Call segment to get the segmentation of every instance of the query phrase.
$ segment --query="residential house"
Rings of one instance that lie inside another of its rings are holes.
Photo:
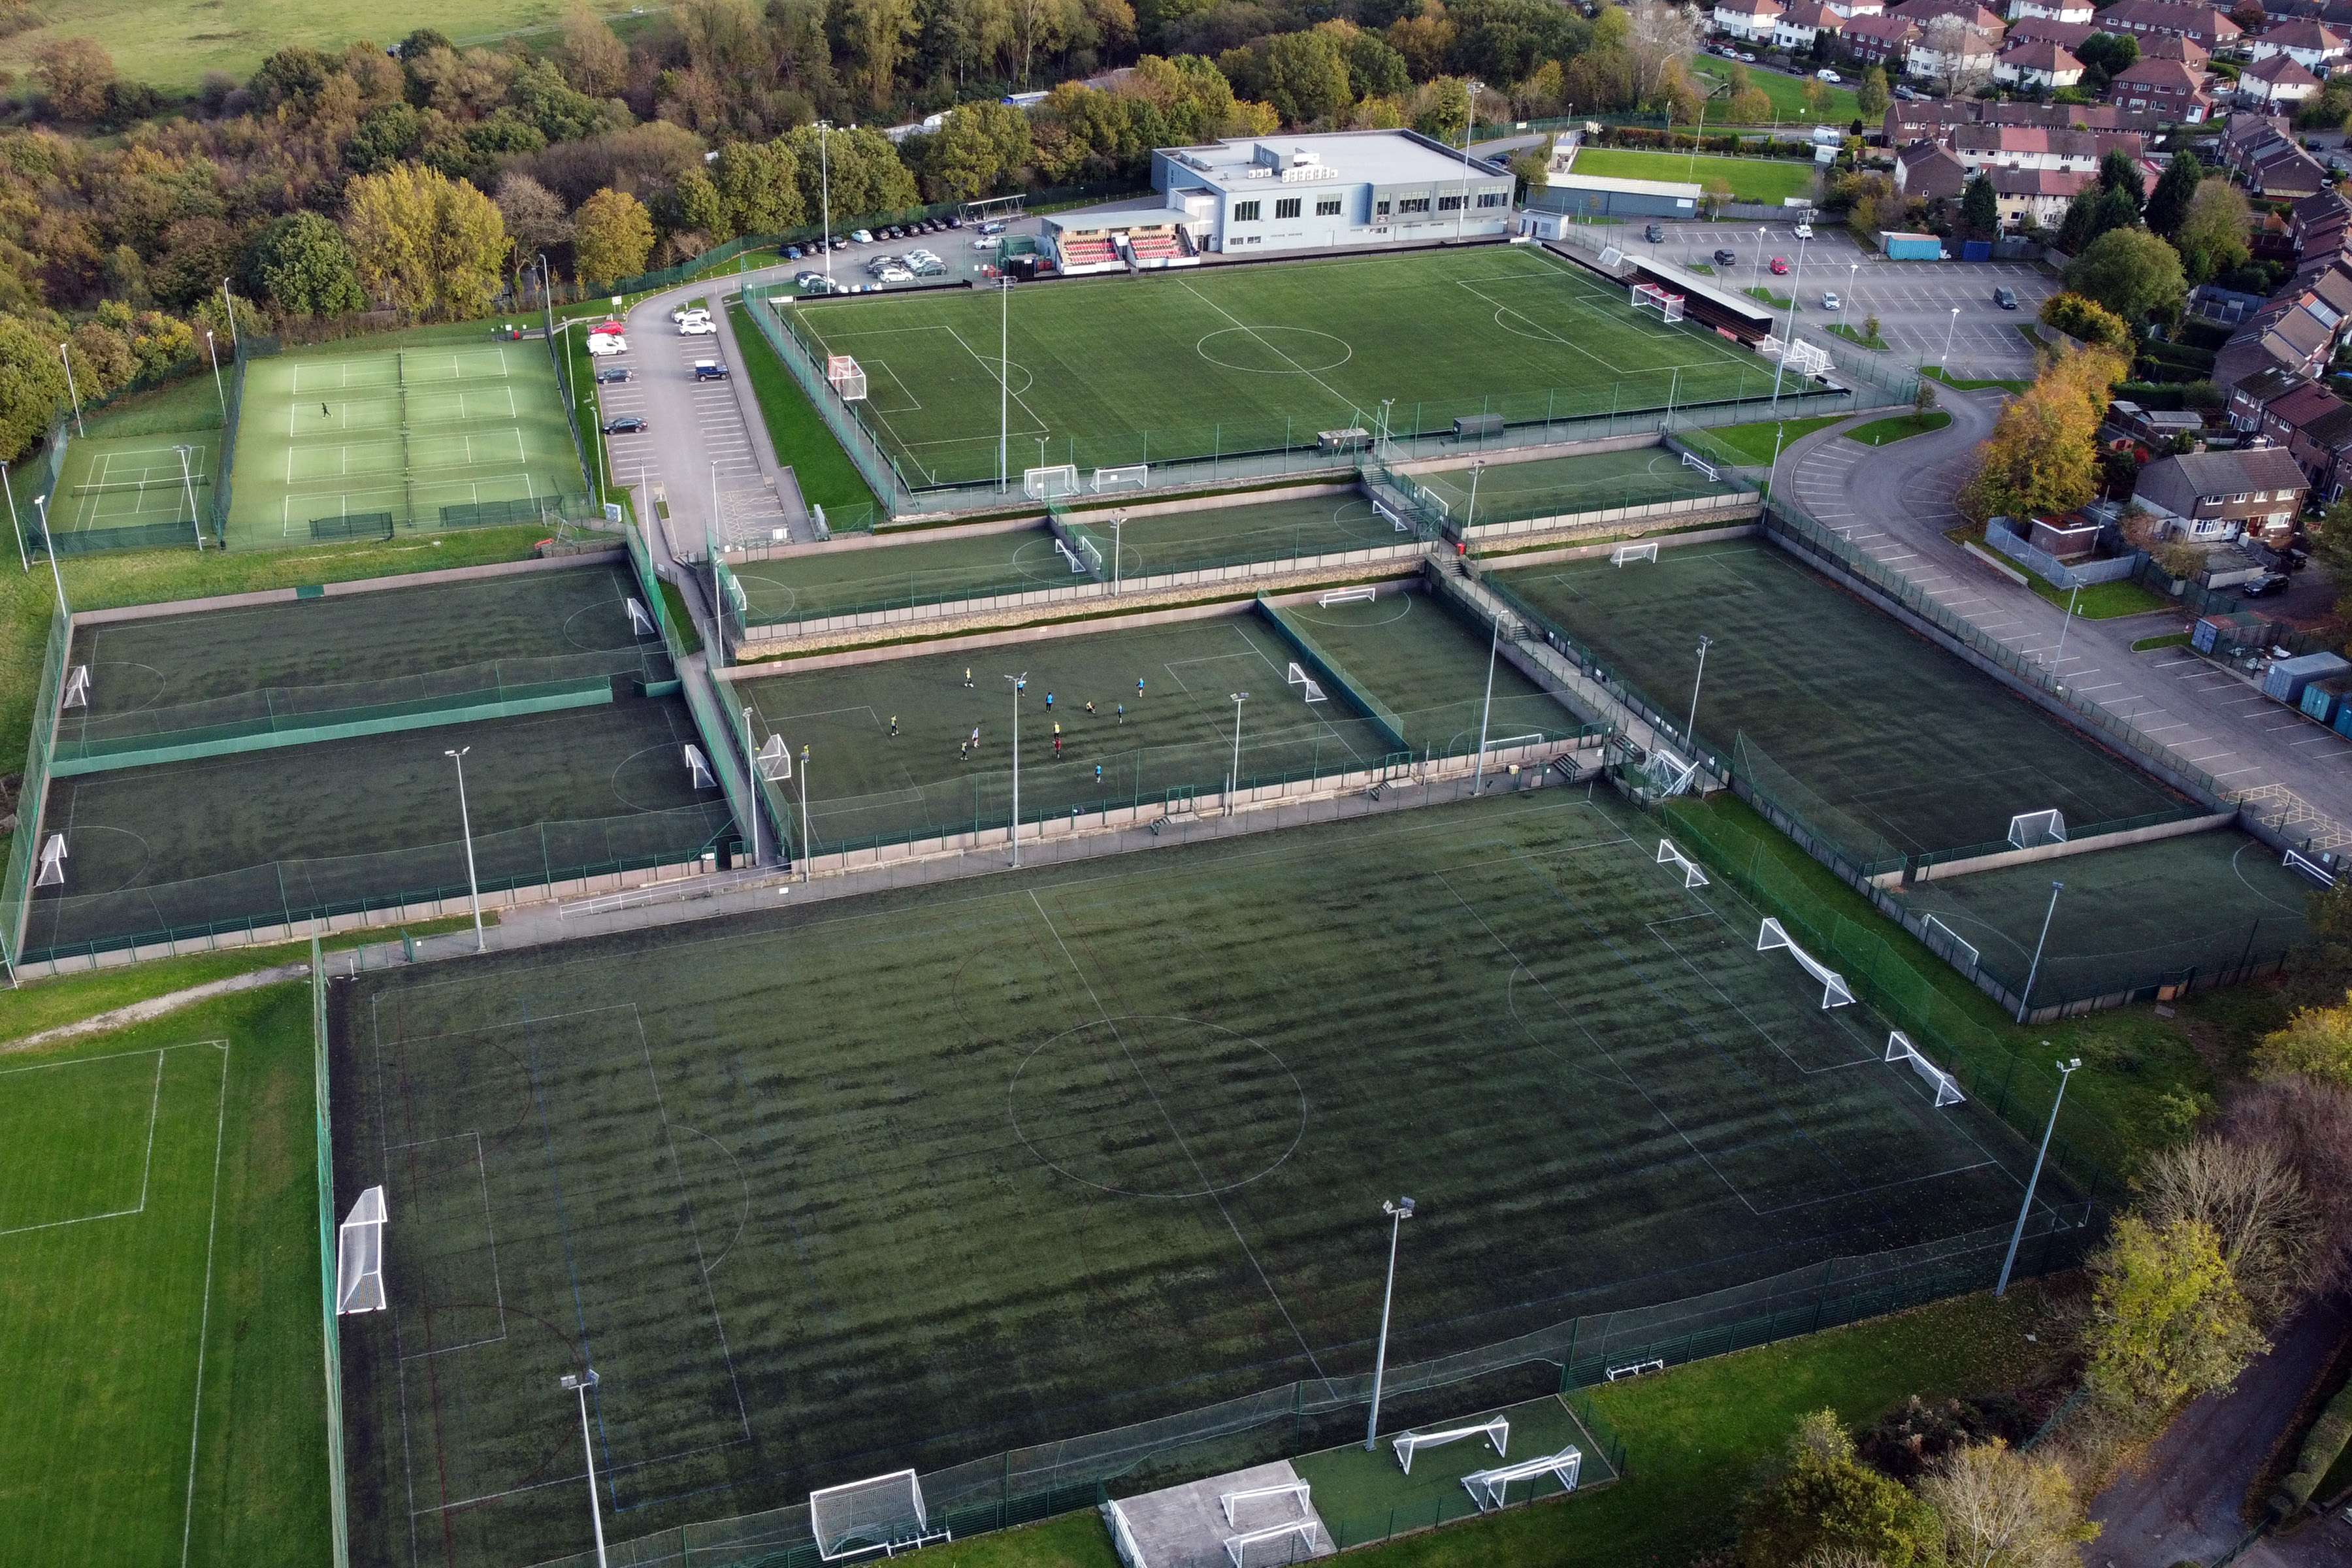
[[[2290,536],[2309,484],[2292,455],[2274,447],[2168,456],[2147,465],[2139,474],[2134,496],[2142,507],[2170,525],[2168,531],[2202,542],[2224,542],[2248,533],[2281,544]]]
[[[1921,141],[1906,148],[1896,156],[1894,176],[1896,191],[1912,200],[1959,200],[1971,172],[1949,148],[1940,142]]]
[[[1715,0],[1711,18],[1712,31],[1752,43],[1769,44],[1774,27],[1784,9],[1777,0]]]
[[[1885,0],[1826,0],[1827,7],[1839,16],[1842,21],[1850,21],[1860,17],[1884,16],[1885,9]]]
[[[2261,105],[2287,110],[2321,92],[2321,80],[2291,56],[2282,52],[2247,65],[2242,72],[2238,89],[2241,99]]]
[[[2319,21],[2294,17],[2274,24],[2262,33],[2243,41],[2244,51],[2251,60],[2258,62],[2284,55],[2311,72],[2323,72],[2352,52],[2344,37]]]
[[[1844,28],[1844,19],[1820,0],[1791,0],[1773,26],[1774,47],[1792,54],[1807,54],[1813,49],[1817,38],[1825,34],[1833,38]]]
[[[2226,414],[2232,428],[2246,436],[2262,432],[2268,407],[2297,388],[2310,384],[2291,371],[2280,366],[2271,366],[2252,374],[2230,390]]]
[[[1989,172],[2002,227],[2010,231],[2026,226],[2029,218],[2033,226],[2051,230],[2060,226],[2074,197],[2095,183],[2096,176],[2090,173],[2044,169],[1996,169]]]
[[[2179,0],[2121,0],[2098,14],[2096,20],[2101,31],[2143,38],[2160,36],[2180,37],[2193,41],[2210,53],[2237,41],[2243,30],[2227,16],[2210,5],[2182,3]]]
[[[1969,91],[1990,77],[1996,55],[1996,43],[1952,19],[1938,17],[1911,44],[1905,59],[1904,73],[1906,77],[1930,83],[1945,92],[1955,95]]]
[[[1960,125],[1950,127],[1938,140],[1948,145],[1969,170],[1996,167],[2095,172],[2106,153],[2116,150],[2136,157],[2143,150],[2143,139],[2134,132],[2107,132],[2003,125]]]
[[[2040,18],[2065,23],[2089,24],[2095,13],[2089,0],[2011,0],[2007,15],[2011,23],[2029,18]]]
[[[2278,448],[2291,450],[2306,428],[2322,418],[2346,407],[2342,401],[2316,383],[2283,370],[2278,373],[2285,384],[2284,390],[2263,398],[2259,419],[2252,432]],[[2268,377],[2255,377],[2255,383],[2268,382]]]
[[[2200,124],[2211,111],[2211,101],[2204,87],[2205,73],[2181,61],[2143,58],[2112,79],[2109,89],[2110,100],[2122,107],[2152,111],[2172,123]]]
[[[1987,43],[1998,43],[2006,30],[2006,22],[1998,13],[1973,0],[1901,0],[1888,14],[1902,16],[1927,32],[1938,18],[1949,17]]]
[[[1855,62],[1897,67],[1921,32],[1917,26],[1905,18],[1889,15],[1864,15],[1847,19],[1841,37],[1846,52]]]
[[[2139,58],[2179,60],[2195,68],[2203,68],[2210,61],[2211,52],[2192,40],[2169,35],[2156,35],[2138,39]]]
[[[2250,153],[2241,173],[2249,193],[2267,200],[2291,202],[2326,191],[2331,185],[2324,167],[2305,151],[2291,142],[2283,142]]]
[[[2074,55],[2053,41],[2031,39],[2011,42],[1996,56],[1991,73],[1994,81],[2030,90],[2049,91],[2079,84],[2084,66]]]
[[[2254,150],[2273,142],[2287,141],[2288,122],[2284,117],[2274,113],[2242,110],[2229,114],[2224,123],[2220,150],[2222,163],[2234,173],[2243,174],[2243,159]]]
[[[2030,40],[2048,41],[2074,52],[2098,29],[2092,24],[2065,22],[2042,18],[2026,18],[2012,23],[2004,37],[2005,46]]]

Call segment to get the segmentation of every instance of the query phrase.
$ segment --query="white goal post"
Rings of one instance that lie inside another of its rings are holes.
[[[1635,282],[1631,287],[1631,303],[1636,310],[1654,310],[1665,322],[1678,322],[1685,319],[1685,297],[1654,284]]]
[[[364,1189],[338,1229],[336,1313],[340,1315],[382,1310],[387,1306],[383,1279],[382,1232],[389,1215],[382,1185]]]
[[[1319,595],[1317,601],[1318,606],[1326,607],[1352,603],[1371,603],[1377,600],[1377,590],[1373,584],[1364,584],[1333,590]]]
[[[1259,1568],[1260,1564],[1294,1563],[1302,1555],[1293,1541],[1304,1542],[1304,1557],[1317,1556],[1320,1544],[1319,1523],[1312,1519],[1297,1521],[1228,1537],[1223,1545],[1234,1568]],[[1266,1546],[1277,1542],[1282,1543],[1277,1552],[1252,1552],[1251,1548]]]
[[[1080,489],[1078,470],[1074,463],[1025,468],[1023,480],[1024,496],[1033,500],[1045,500],[1076,495]]]
[[[1777,919],[1768,917],[1762,920],[1756,951],[1759,952],[1786,948],[1809,974],[1824,986],[1822,1009],[1850,1005],[1855,1000],[1840,974],[1819,963],[1790,939]]]
[[[1658,558],[1658,543],[1654,541],[1620,544],[1612,551],[1611,564],[1621,567],[1632,562],[1641,561],[1656,562]]]
[[[52,833],[43,844],[38,858],[35,886],[38,888],[63,885],[65,879],[65,864],[68,855],[66,837],[62,833]]]
[[[867,383],[866,374],[852,355],[829,355],[827,362],[826,373],[828,383],[844,402],[862,401],[867,398]]]
[[[2323,889],[2331,889],[2336,881],[2336,874],[2328,868],[2290,847],[2284,853],[2282,864],[2284,868],[2299,873],[2307,878]]]
[[[1951,1075],[1936,1067],[1918,1052],[1906,1034],[1899,1030],[1889,1032],[1885,1060],[1890,1063],[1907,1060],[1920,1076],[1935,1089],[1934,1104],[1938,1109],[1964,1102],[1965,1097]]]
[[[810,1525],[822,1561],[832,1562],[878,1552],[888,1553],[950,1537],[947,1528],[930,1526],[916,1471],[910,1468],[813,1491],[809,1495]]]
[[[1288,664],[1286,677],[1287,684],[1299,689],[1304,701],[1308,704],[1322,703],[1328,699],[1318,682],[1309,677],[1301,665],[1294,661]]]
[[[1689,468],[1700,473],[1710,481],[1720,481],[1720,473],[1717,467],[1690,451],[1682,451],[1680,455],[1683,466]]]
[[[1391,1440],[1403,1473],[1410,1475],[1414,1456],[1420,1449],[1473,1438],[1482,1439],[1491,1446],[1497,1458],[1506,1457],[1509,1430],[1508,1418],[1498,1415],[1486,1420],[1432,1432],[1406,1432]]]
[[[1699,765],[1696,760],[1686,762],[1662,747],[1652,752],[1643,765],[1643,774],[1662,798],[1670,798],[1686,791],[1696,778]]]
[[[89,668],[87,664],[73,667],[66,681],[61,699],[61,710],[88,707],[91,679]]]
[[[792,779],[792,758],[789,747],[781,733],[774,733],[761,746],[755,760],[757,770],[761,779],[772,782],[786,781]]]
[[[1242,1527],[1239,1514],[1243,1504],[1276,1498],[1289,1498],[1295,1504],[1295,1510],[1287,1510],[1296,1516],[1282,1522],[1296,1523],[1313,1516],[1310,1484],[1302,1480],[1221,1493],[1219,1501],[1228,1527],[1238,1530]]]
[[[630,597],[625,601],[633,633],[639,637],[649,637],[656,635],[656,627],[644,604],[635,597]]]
[[[1150,469],[1147,463],[1129,466],[1097,468],[1092,474],[1092,490],[1097,494],[1126,489],[1148,489]]]
[[[1473,1473],[1464,1478],[1463,1483],[1482,1512],[1508,1506],[1511,1483],[1523,1480],[1532,1481],[1547,1475],[1552,1476],[1566,1492],[1575,1490],[1580,1470],[1581,1450],[1571,1445],[1553,1454]]]
[[[1709,886],[1709,879],[1698,865],[1682,853],[1669,839],[1662,837],[1658,842],[1655,865],[1674,865],[1684,876],[1684,888],[1688,889]]]
[[[1980,955],[1978,947],[1962,938],[1946,922],[1932,913],[1924,917],[1923,931],[1925,934],[1935,935],[1956,951],[1966,955],[1969,966],[1972,970],[1979,966]]]
[[[705,790],[715,786],[715,776],[707,757],[697,745],[687,743],[682,748],[684,763],[688,773],[691,788]]]
[[[2067,841],[2067,831],[2063,813],[2055,808],[2018,814],[2011,818],[2006,840],[2014,847],[2025,849]]]

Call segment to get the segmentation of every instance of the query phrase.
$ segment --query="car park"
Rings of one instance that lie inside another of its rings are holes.
[[[1735,251],[1727,247],[1719,247],[1712,254],[1715,265],[1727,267],[1736,265],[1738,258]]]
[[[725,380],[729,378],[729,369],[721,363],[708,360],[695,362],[692,367],[692,376],[695,381],[706,381]]]
[[[2020,308],[2019,299],[2015,291],[2009,288],[2004,287],[1996,289],[1993,292],[1993,300],[2002,310],[2014,310]]]
[[[602,432],[607,436],[625,434],[642,434],[648,430],[647,423],[643,417],[635,416],[625,416],[607,420],[602,426]]]
[[[1646,226],[1643,236],[1645,242],[1653,244],[1662,243],[1666,236],[1663,224],[1652,223]]]
[[[595,372],[594,380],[597,384],[609,384],[627,382],[630,378],[630,372],[626,367],[614,366],[602,368]]]

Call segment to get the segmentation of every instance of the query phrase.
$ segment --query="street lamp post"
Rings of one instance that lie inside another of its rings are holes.
[[[2063,887],[2063,881],[2053,880],[2051,885],[2051,897],[2024,987],[2021,994],[2016,1021],[2022,1025],[2029,1005],[2031,990],[2038,974],[2038,969],[2054,915],[2055,905]]]
[[[1457,210],[1457,243],[1464,236],[1468,206],[1467,185],[1471,166],[1471,144],[1475,121],[1475,95],[1481,85],[1475,80],[1465,83],[1465,123],[1462,171]]]
[[[461,828],[464,837],[474,925],[477,935],[477,951],[486,950],[486,939],[483,930],[478,878],[470,830],[470,819],[465,787],[462,758],[471,748],[467,746],[445,750],[445,753],[456,763],[461,814]]]
[[[833,277],[833,247],[831,242],[829,202],[829,132],[832,128],[828,121],[820,120],[815,125],[819,132],[821,161],[821,201],[825,273],[829,283]]]
[[[751,741],[752,706],[746,703],[741,709],[745,766],[752,795],[751,808],[752,865],[756,868],[761,862],[761,842],[759,818],[758,785],[761,782],[758,768],[757,751]]]
[[[1997,1299],[2004,1295],[2038,1184],[2039,1177],[2071,1073],[2082,1067],[2081,1058],[2075,1058],[2056,1064],[2061,1079],[2021,1206],[2017,1223],[2001,1268],[1995,1293]]]
[[[1025,671],[1018,675],[1004,676],[1010,684],[1013,701],[1013,723],[1012,807],[1009,834],[1012,846],[1012,866],[1018,868],[1019,772],[1020,766],[1019,738],[1019,698],[1025,686]]]
[[[2081,584],[2078,582],[2071,585],[2067,609],[2062,622],[2062,632],[2055,649],[2051,668],[2054,681],[2063,681],[2060,667],[2063,663],[2063,647],[2078,602]]]
[[[1365,1445],[1366,1452],[1373,1451],[1376,1445],[1380,1405],[1384,1374],[1386,1348],[1391,1311],[1399,1235],[1402,1221],[1412,1216],[1415,1205],[1412,1197],[1405,1196],[1394,1201],[1383,1201],[1382,1213],[1391,1218],[1391,1240],[1376,1359],[1375,1373]]]
[[[68,384],[69,397],[74,409],[77,437],[87,438],[74,376],[71,368],[68,344],[59,343],[59,353]]]
[[[999,363],[1000,402],[999,482],[1000,494],[1005,492],[1009,486],[1009,315],[1010,275],[999,266],[998,287],[1000,294],[1000,360]]]
[[[1123,526],[1128,515],[1124,509],[1114,510],[1110,522],[1114,536],[1114,576],[1113,590],[1115,597],[1120,591],[1121,576],[1120,569]]]
[[[46,512],[47,498],[37,496],[33,498],[39,521],[39,531],[44,542],[45,551],[51,567],[59,616],[68,615],[68,603],[58,565],[58,552],[51,536]]]
[[[1382,458],[1392,458],[1390,418],[1393,397],[1385,397],[1381,400],[1381,446]]]
[[[233,356],[241,353],[241,341],[235,317],[233,297],[230,292],[228,279],[223,278],[221,288],[226,318],[232,332]]]
[[[1769,247],[1769,228],[1759,227],[1759,247],[1753,270],[1753,287],[1759,289],[1766,250]]]
[[[1696,762],[1699,747],[1696,734],[1696,716],[1703,678],[1705,658],[1713,638],[1703,633],[1697,642],[1697,665],[1685,733],[1693,753],[1691,760]]]
[[[1234,815],[1235,807],[1234,800],[1238,788],[1238,769],[1242,731],[1242,706],[1251,695],[1245,690],[1228,694],[1234,705],[1235,725],[1231,770],[1225,805],[1225,816]]]
[[[205,332],[208,357],[215,384],[217,397],[226,421],[227,411],[224,386],[217,361],[216,348],[213,332],[209,329]]]
[[[1948,339],[1942,354],[1939,358],[1939,365],[1948,367],[1948,355],[1956,331],[1958,316],[1960,312],[1958,306],[1950,309],[1950,321],[1948,327]]]
[[[1799,254],[1792,280],[1787,326],[1782,351],[1776,363],[1773,400],[1775,410],[1780,391],[1782,374],[1790,353],[1795,346],[1795,316],[1802,286],[1803,269],[1809,241],[1800,238]]]
[[[1474,795],[1483,792],[1483,773],[1488,737],[1495,669],[1498,655],[1501,615],[1498,609],[1493,617],[1490,632],[1490,656],[1482,711],[1477,763],[1474,777]]]
[[[26,574],[29,574],[29,558],[13,497],[13,484],[8,476],[8,469],[6,460],[0,460],[0,490],[5,490],[7,509],[20,557],[20,571]]]
[[[586,1391],[598,1384],[598,1374],[591,1367],[582,1375],[565,1374],[561,1379],[561,1387],[577,1394],[582,1422],[584,1456],[597,1559],[599,1568],[605,1568],[606,1554],[594,1474],[593,1440],[585,1405]]]

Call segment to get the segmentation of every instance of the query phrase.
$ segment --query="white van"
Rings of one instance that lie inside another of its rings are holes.
[[[587,341],[587,351],[593,356],[602,357],[626,353],[628,347],[625,335],[610,333],[598,333],[590,335]]]

